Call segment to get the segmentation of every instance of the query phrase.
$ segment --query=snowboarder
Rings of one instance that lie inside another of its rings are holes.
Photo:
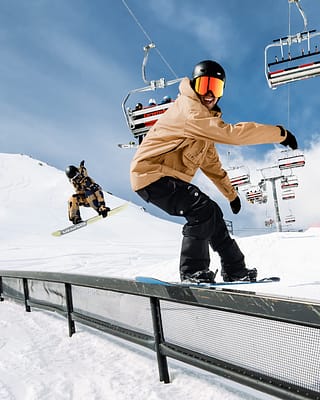
[[[218,204],[211,199],[196,186],[190,182],[199,168],[217,187],[230,203],[231,209],[234,214],[240,213],[241,203],[237,192],[233,187],[226,172],[222,167],[215,145],[217,143],[232,145],[249,145],[269,143],[280,143],[293,149],[297,149],[297,141],[293,134],[281,126],[266,125],[254,122],[243,122],[235,124],[224,123],[218,103],[222,96],[225,84],[225,71],[216,61],[206,60],[195,65],[191,79],[184,77],[179,86],[180,95],[171,107],[167,110],[150,130],[139,147],[131,163],[131,183],[133,190],[146,201],[152,203],[171,215],[184,217],[187,221],[183,228],[183,235],[180,259],[180,276],[182,281],[203,282],[215,283],[215,273],[209,270],[210,259],[209,252],[209,245],[219,254],[221,261],[221,273],[224,281],[247,280],[256,281],[257,272],[256,268],[250,269],[246,267],[244,256],[234,239],[230,236],[223,218],[223,214]]]
[[[79,168],[73,165],[68,166],[65,171],[67,176],[74,187],[76,191],[76,193],[72,195],[68,202],[68,210],[69,220],[74,224],[82,223],[79,207],[82,206],[92,208],[105,218],[110,210],[110,208],[106,207],[103,193],[101,188],[93,179],[88,176],[87,171],[84,165],[84,159],[80,164]]]

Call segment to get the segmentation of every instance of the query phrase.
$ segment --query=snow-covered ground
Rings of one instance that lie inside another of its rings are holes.
[[[177,400],[211,400],[267,399],[271,397],[177,362],[169,360],[172,384],[164,385],[158,381],[158,372],[154,353],[111,336],[77,324],[77,332],[72,338],[68,338],[66,321],[58,315],[42,311],[25,312],[22,306],[7,300],[0,304],[0,400],[64,400],[71,399],[164,400],[173,398]],[[182,226],[154,217],[132,203],[121,213],[63,237],[57,238],[50,235],[53,230],[67,226],[67,201],[73,190],[62,171],[24,155],[0,154],[0,248],[1,254],[0,269],[71,272],[85,274],[132,278],[138,275],[146,275],[168,280],[178,280],[179,255]],[[260,277],[275,275],[282,277],[280,283],[260,285],[261,292],[320,301],[320,282],[319,265],[320,227],[311,227],[304,232],[276,233],[251,237],[236,238],[246,257],[247,265],[257,267]],[[126,200],[104,193],[108,204],[111,208],[121,204]],[[219,259],[212,253],[212,270],[219,266]],[[82,217],[95,215],[92,209],[82,209]]]

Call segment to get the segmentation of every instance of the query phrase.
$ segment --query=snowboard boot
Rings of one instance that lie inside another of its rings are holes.
[[[217,271],[215,273],[211,271],[207,270],[202,270],[204,271],[198,271],[192,274],[185,274],[181,275],[181,282],[184,283],[210,283],[214,284],[215,282],[215,278]]]
[[[225,282],[240,281],[248,281],[255,282],[257,277],[257,269],[255,268],[251,269],[243,268],[243,269],[236,271],[227,273],[224,269],[221,273],[222,277]]]
[[[71,222],[75,225],[80,223],[83,222],[80,216],[76,216],[72,218]]]

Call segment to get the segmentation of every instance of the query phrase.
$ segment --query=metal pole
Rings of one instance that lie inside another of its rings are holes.
[[[278,232],[282,232],[282,227],[280,215],[278,202],[276,188],[276,183],[275,185],[276,180],[280,178],[281,177],[276,177],[274,178],[270,178],[270,179],[272,186],[273,199],[274,203],[275,212],[277,229]]]
[[[27,278],[23,278],[23,282],[24,298],[25,308],[27,312],[30,312],[31,310],[31,308],[29,304],[28,303],[29,299],[29,295],[28,282]]]
[[[161,317],[159,299],[152,297],[150,299],[151,310],[153,323],[155,342],[155,349],[157,356],[158,365],[160,380],[165,383],[170,383],[167,361],[166,357],[161,352],[160,345],[163,340],[163,331]]]
[[[0,277],[0,301],[4,301],[3,292],[3,288],[2,277]]]
[[[75,324],[72,318],[73,307],[72,294],[71,284],[67,283],[65,283],[66,302],[67,312],[68,325],[69,333],[69,337],[71,337],[75,332]]]

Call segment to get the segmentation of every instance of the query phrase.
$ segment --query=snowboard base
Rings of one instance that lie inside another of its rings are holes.
[[[90,218],[79,223],[80,224],[71,225],[63,229],[58,230],[52,233],[53,236],[58,237],[69,233],[82,228],[103,218],[100,214]],[[114,208],[109,211],[107,216],[106,219],[110,218],[109,217],[114,215],[125,209],[128,205],[128,203],[124,203],[124,204]]]
[[[208,288],[212,288],[224,286],[241,285],[250,285],[266,283],[279,282],[281,277],[272,277],[259,279],[255,281],[238,281],[226,282],[206,283],[191,283],[173,282],[163,281],[155,278],[143,276],[137,276],[135,279],[136,282],[166,286],[174,286],[189,287]]]

